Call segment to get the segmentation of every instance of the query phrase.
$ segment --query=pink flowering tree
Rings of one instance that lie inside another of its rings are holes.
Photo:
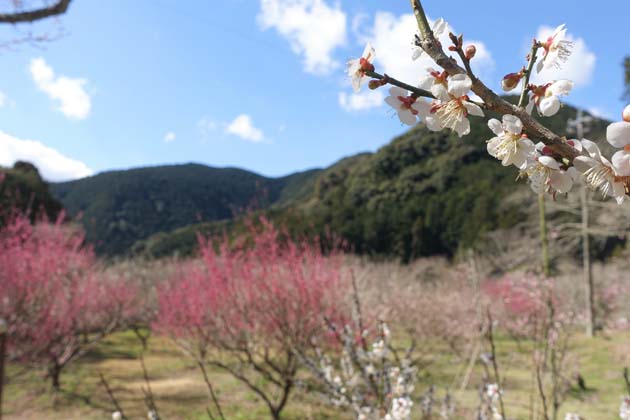
[[[44,221],[31,225],[26,216],[18,214],[13,216],[0,231],[0,318],[6,320],[8,329],[8,350],[10,359],[45,366],[54,390],[60,390],[60,375],[64,367],[81,356],[94,344],[121,325],[132,310],[138,297],[133,288],[110,278],[106,281],[100,274],[99,267],[91,248],[84,246],[84,234],[75,228],[64,225],[61,216],[55,224]]]
[[[343,298],[348,289],[348,283],[341,266],[341,256],[334,253],[325,256],[317,243],[293,241],[262,218],[259,225],[251,222],[248,235],[231,242],[226,236],[216,241],[200,238],[200,260],[181,262],[178,271],[158,291],[159,311],[155,325],[158,330],[170,335],[185,352],[194,358],[207,379],[206,366],[217,367],[228,372],[244,384],[265,402],[272,417],[278,419],[295,386],[299,363],[297,352],[327,338],[325,319],[335,322],[343,322],[344,312]],[[210,394],[215,397],[208,379]]]

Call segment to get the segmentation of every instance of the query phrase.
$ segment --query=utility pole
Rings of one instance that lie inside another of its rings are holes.
[[[594,296],[594,289],[590,251],[589,218],[588,194],[586,185],[582,181],[580,192],[581,217],[582,221],[581,226],[582,248],[583,282],[585,295],[586,313],[586,333],[588,337],[594,337],[595,319]],[[567,131],[576,133],[578,141],[584,139],[585,124],[589,124],[593,121],[592,117],[584,115],[582,110],[578,109],[576,118],[568,120],[567,127]]]

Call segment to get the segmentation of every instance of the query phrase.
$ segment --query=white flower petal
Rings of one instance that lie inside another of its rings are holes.
[[[444,84],[440,83],[436,83],[431,86],[430,90],[433,95],[437,98],[441,100],[446,101],[450,100],[450,96],[446,86]]]
[[[390,95],[397,98],[397,97],[401,96],[402,97],[407,97],[408,95],[408,91],[396,86],[392,86],[389,90]]]
[[[517,117],[513,115],[507,114],[502,117],[503,122],[503,126],[505,130],[511,133],[516,135],[521,134],[523,126],[521,120]]]
[[[385,98],[385,101],[388,105],[397,110],[400,109],[401,103],[401,101],[395,97],[393,96],[389,96]]]
[[[592,141],[587,139],[582,139],[581,142],[583,148],[590,156],[591,157],[596,160],[600,160],[601,158],[601,153],[599,148],[596,143]]]
[[[504,130],[502,125],[500,121],[498,120],[493,118],[488,121],[488,125],[489,127],[496,136],[499,136],[503,134]]]
[[[367,42],[366,46],[362,55],[362,58],[364,58],[370,62],[373,62],[375,57],[375,50],[372,46],[370,42]]]
[[[542,115],[548,117],[555,115],[560,109],[560,102],[557,96],[549,96],[551,97],[546,97],[542,99],[539,105],[539,110]]]
[[[424,121],[427,128],[432,131],[441,131],[443,128],[439,119],[432,115],[425,117]]]
[[[412,106],[418,113],[419,116],[423,118],[429,116],[431,112],[431,107],[432,107],[431,103],[428,102],[420,98],[418,98],[414,104]]]
[[[630,153],[624,150],[620,150],[613,155],[611,160],[616,173],[620,176],[630,176]]]
[[[398,112],[398,116],[401,122],[407,125],[412,126],[416,124],[417,122],[417,116],[413,115],[411,111],[407,109],[399,109]]]
[[[433,24],[432,29],[433,32],[436,37],[440,35],[447,29],[448,25],[446,21],[442,18],[438,18]]]
[[[577,156],[573,161],[574,166],[579,172],[583,173],[587,171],[597,164],[596,160],[590,157],[584,156]]]
[[[457,133],[460,138],[470,133],[470,124],[468,119],[467,118],[463,118],[462,120],[457,122],[453,128]]]
[[[470,90],[472,86],[472,82],[470,78],[465,74],[457,74],[452,76],[448,80],[448,92],[455,97],[458,98],[467,94]]]
[[[483,117],[484,115],[482,108],[477,105],[474,103],[466,101],[462,102],[468,113],[468,114],[476,116]]]
[[[565,80],[558,80],[548,87],[547,90],[553,94],[553,95],[558,96],[568,95],[572,89],[574,85],[573,81]]]
[[[551,186],[560,193],[566,193],[570,191],[573,185],[573,180],[571,176],[567,172],[559,170],[560,171],[553,171],[550,175],[549,181]]]
[[[493,157],[497,158],[499,146],[501,145],[502,139],[499,137],[495,137],[493,138],[487,142],[487,150],[489,154]]]
[[[622,148],[625,146],[630,144],[630,123],[622,121],[613,123],[608,126],[606,136],[609,143],[613,146],[618,148]]]
[[[559,164],[556,160],[551,157],[547,156],[541,156],[538,158],[538,162],[542,164],[542,165],[554,170],[558,170],[560,169],[560,165]]]
[[[531,98],[526,106],[526,112],[531,115],[534,107],[535,103]]]

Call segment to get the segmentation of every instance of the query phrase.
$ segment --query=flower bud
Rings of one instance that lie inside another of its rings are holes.
[[[466,47],[465,51],[465,55],[468,60],[472,59],[475,56],[476,52],[476,48],[474,45],[470,45]]]
[[[375,90],[382,86],[383,86],[383,84],[380,80],[374,79],[372,80],[370,80],[368,84],[368,88],[371,90]]]
[[[554,152],[552,148],[548,146],[545,145],[542,149],[542,154],[548,156],[554,155],[553,154]]]
[[[622,113],[622,117],[625,122],[630,122],[630,105],[627,105],[623,111]]]
[[[505,92],[508,92],[516,88],[520,82],[523,76],[521,73],[510,73],[505,76],[502,80],[502,87]]]

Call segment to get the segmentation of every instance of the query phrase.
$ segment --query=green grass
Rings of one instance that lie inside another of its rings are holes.
[[[144,385],[138,354],[142,353],[140,343],[131,331],[113,335],[80,360],[62,372],[62,392],[55,396],[50,390],[43,371],[26,370],[21,366],[9,363],[4,399],[4,419],[109,419],[113,408],[98,378],[98,371],[104,374],[129,418],[147,418],[141,389]],[[570,366],[577,371],[585,378],[589,392],[573,391],[560,410],[562,420],[566,412],[576,412],[590,420],[617,419],[618,407],[625,388],[620,374],[624,365],[630,365],[630,333],[608,333],[592,340],[577,334],[571,338]],[[168,340],[158,337],[152,337],[145,355],[145,360],[160,413],[166,419],[195,419],[208,418],[205,411],[209,401],[206,387],[199,372],[192,361],[187,358]],[[482,368],[475,366],[466,389],[460,390],[462,373],[467,362],[443,349],[427,355],[431,363],[420,372],[420,382],[416,388],[419,396],[430,385],[436,385],[438,396],[451,386],[460,418],[469,418],[478,401],[478,389],[482,380]],[[505,379],[504,393],[508,418],[528,419],[531,379],[528,343],[517,344],[505,336],[497,338],[500,368]],[[217,370],[210,370],[211,378],[228,419],[263,419],[269,418],[264,403],[229,375]],[[286,419],[351,419],[352,415],[327,407],[319,397],[298,391],[293,396],[284,414]]]

